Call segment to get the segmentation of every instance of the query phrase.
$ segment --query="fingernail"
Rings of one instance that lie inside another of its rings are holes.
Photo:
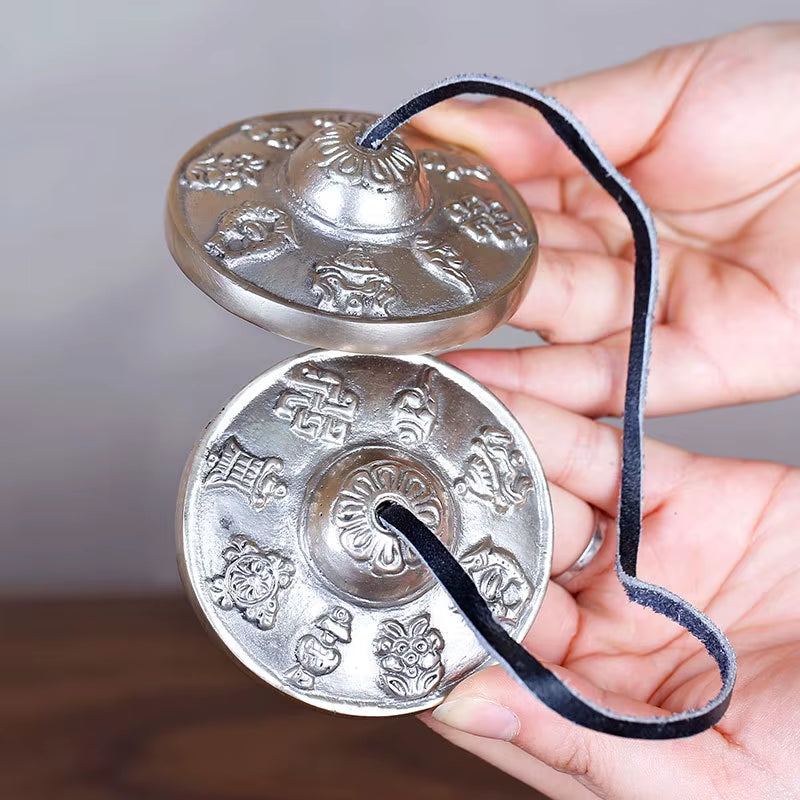
[[[515,737],[520,727],[520,720],[513,711],[491,700],[480,698],[460,698],[444,702],[434,710],[432,716],[439,722],[461,731],[482,737],[508,741]]]

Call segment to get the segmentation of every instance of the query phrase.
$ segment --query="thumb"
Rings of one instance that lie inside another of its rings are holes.
[[[645,151],[666,118],[705,48],[702,42],[654,52],[636,61],[555,84],[543,89],[546,93],[554,96],[583,122],[606,155],[614,164],[626,164]],[[579,162],[563,145],[538,112],[512,100],[494,99],[478,103],[457,99],[439,104],[417,116],[412,124],[429,135],[452,142],[472,150],[490,163],[512,182],[552,176],[565,177],[583,172]]]
[[[669,786],[669,797],[697,797],[712,759],[720,756],[713,753],[717,736],[707,733],[689,739],[652,742],[620,738],[581,727],[564,719],[534,698],[498,666],[492,666],[463,681],[433,713],[427,722],[436,730],[477,755],[485,756],[487,739],[507,741],[534,758],[526,776],[518,767],[512,770],[518,778],[535,785],[542,771],[534,766],[543,764],[573,779],[599,797],[629,800],[658,796],[658,787]],[[617,712],[647,717],[666,715],[665,711],[649,704],[600,690],[585,679],[564,668],[550,666],[557,674],[578,692],[605,707],[613,707]],[[473,735],[467,737],[449,735],[452,730]],[[490,758],[503,769],[504,764]]]

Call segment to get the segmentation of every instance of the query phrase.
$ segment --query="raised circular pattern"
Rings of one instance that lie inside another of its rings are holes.
[[[536,454],[516,420],[489,392],[463,373],[429,356],[354,355],[315,350],[274,367],[245,387],[208,426],[186,465],[179,502],[178,533],[182,577],[199,612],[222,643],[246,668],[281,690],[319,707],[357,715],[387,715],[415,712],[435,705],[457,682],[486,663],[488,657],[441,588],[411,550],[377,522],[374,509],[387,498],[408,506],[437,534],[471,576],[494,613],[518,640],[527,632],[542,601],[550,569],[552,522],[547,486]]]
[[[397,134],[393,134],[376,150],[361,148],[356,141],[364,126],[348,122],[340,122],[320,129],[306,138],[287,159],[285,187],[295,207],[338,229],[350,231],[355,241],[361,233],[385,234],[419,223],[432,206],[431,191],[426,174],[411,150]]]
[[[398,502],[411,510],[448,545],[452,544],[454,531],[453,500],[434,466],[394,447],[359,446],[347,450],[330,465],[323,463],[317,482],[311,484],[308,494],[308,513],[303,532],[307,549],[322,578],[337,590],[359,601],[377,605],[391,605],[411,599],[430,586],[433,579],[423,567],[415,553],[395,536],[384,529],[375,516],[376,509],[385,499]]]
[[[526,205],[512,187],[468,151],[425,137],[408,124],[375,150],[363,149],[356,141],[374,115],[337,111],[310,111],[260,117],[223,128],[196,145],[181,160],[169,188],[166,219],[168,245],[179,267],[206,293],[229,310],[261,326],[298,341],[353,352],[400,353],[440,350],[478,339],[506,320],[515,311],[532,277],[537,249],[536,231]]]

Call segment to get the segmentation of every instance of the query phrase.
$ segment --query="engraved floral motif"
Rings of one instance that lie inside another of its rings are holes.
[[[202,481],[207,488],[231,488],[246,496],[252,508],[257,511],[262,510],[272,499],[285,497],[287,493],[287,484],[278,477],[283,474],[284,468],[283,460],[276,457],[259,458],[245,450],[234,437],[229,437],[225,442],[220,452],[210,452],[206,459],[206,463],[209,469]]]
[[[258,260],[271,260],[296,245],[290,217],[283,211],[255,202],[247,202],[222,214],[218,223],[217,233],[205,244],[206,251],[226,266],[233,269],[241,261]]]
[[[437,277],[455,285],[464,292],[474,299],[476,295],[475,289],[465,272],[465,259],[450,245],[427,234],[418,234],[414,240],[414,252],[421,264],[430,272]]]
[[[515,625],[521,611],[531,594],[531,587],[515,557],[505,549],[494,547],[491,540],[487,538],[462,557],[461,565],[469,573],[495,617],[501,622],[509,626]]]
[[[347,123],[340,123],[321,128],[312,139],[315,151],[313,159],[314,164],[325,171],[332,180],[355,186],[359,185],[376,191],[385,192],[410,184],[414,179],[417,172],[416,161],[412,152],[397,135],[389,136],[379,149],[371,150],[358,146],[355,141],[358,134],[357,126]]]
[[[380,270],[364,248],[359,245],[355,245],[331,261],[324,261],[316,263],[312,285],[312,291],[319,296],[318,305],[319,310],[359,316],[387,317],[389,313],[388,306],[397,298],[397,291],[389,275]]]
[[[241,131],[247,134],[251,140],[265,144],[276,149],[291,150],[295,149],[302,140],[301,136],[288,125],[275,125],[265,120],[253,119],[242,124]]]
[[[410,445],[419,444],[427,440],[436,422],[438,411],[438,402],[432,390],[433,369],[427,367],[412,386],[401,389],[395,395],[391,405],[393,413],[392,422],[400,440],[403,444]]]
[[[210,579],[209,586],[212,600],[224,610],[237,609],[245,619],[263,630],[272,629],[279,609],[279,596],[290,584],[295,572],[294,564],[288,559],[273,551],[262,551],[255,543],[243,536],[235,536],[222,555],[226,563],[224,571]]]
[[[443,153],[433,150],[424,150],[419,155],[420,161],[425,169],[432,172],[442,174],[449,181],[457,181],[467,178],[488,182],[493,179],[493,172],[487,165],[470,166],[465,164],[456,164],[454,167]]]
[[[221,153],[215,153],[197,158],[189,163],[179,181],[181,185],[194,190],[209,189],[231,194],[246,186],[257,186],[261,174],[267,163],[265,159],[250,153],[226,156]]]
[[[485,426],[471,442],[471,452],[464,467],[464,475],[455,480],[454,487],[460,494],[470,493],[491,504],[499,512],[504,513],[523,505],[533,488],[532,478],[525,469],[525,460],[522,452],[514,448],[514,438],[507,431]]]
[[[379,671],[379,684],[386,692],[403,699],[421,698],[429,694],[439,685],[444,673],[441,655],[445,643],[439,630],[431,627],[429,614],[425,613],[414,618],[406,624],[394,619],[385,620],[379,627],[372,649],[378,659]]]
[[[315,621],[311,630],[299,637],[295,647],[295,658],[297,663],[285,673],[287,679],[297,687],[304,690],[313,690],[317,679],[335,671],[341,663],[341,653],[337,645],[349,643],[351,639],[352,613],[343,607],[335,606]]]
[[[452,220],[459,225],[466,234],[479,243],[493,244],[502,248],[529,245],[529,237],[522,225],[512,218],[505,206],[499,201],[488,201],[475,195],[467,195],[445,206],[445,210]]]
[[[329,444],[340,445],[346,440],[359,405],[359,397],[355,392],[344,388],[344,378],[336,372],[319,368],[309,362],[294,368],[287,381],[288,387],[279,397],[275,407],[277,417],[291,421],[291,430],[300,437],[312,442],[320,440]]]
[[[339,540],[344,550],[355,560],[363,563],[372,575],[396,575],[408,568],[417,568],[420,563],[418,556],[404,543],[378,523],[374,511],[383,500],[393,500],[407,507],[430,529],[437,531],[442,517],[442,503],[431,481],[412,465],[396,459],[383,459],[354,470],[344,479],[340,492],[331,509],[331,519],[338,532]]]

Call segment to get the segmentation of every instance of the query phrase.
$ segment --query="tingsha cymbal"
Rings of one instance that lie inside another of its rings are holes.
[[[182,159],[170,184],[166,222],[168,243],[175,260],[195,284],[225,308],[258,325],[295,340],[332,349],[370,353],[410,353],[441,350],[480,338],[512,316],[531,279],[537,251],[536,231],[526,205],[511,186],[469,152],[425,136],[408,126],[389,137],[376,151],[360,147],[356,141],[375,115],[337,111],[310,111],[259,117],[224,128],[196,145]]]
[[[445,542],[475,583],[494,614],[518,641],[527,633],[542,602],[549,575],[553,532],[549,494],[540,462],[520,425],[498,400],[470,377],[430,356],[397,357],[313,351],[272,368],[243,389],[210,424],[188,461],[179,500],[178,535],[182,576],[200,614],[231,654],[252,673],[285,692],[319,707],[353,715],[380,716],[416,712],[437,704],[460,680],[485,664],[489,658],[440,586],[409,547],[384,529],[374,512],[386,499],[405,505]]]

